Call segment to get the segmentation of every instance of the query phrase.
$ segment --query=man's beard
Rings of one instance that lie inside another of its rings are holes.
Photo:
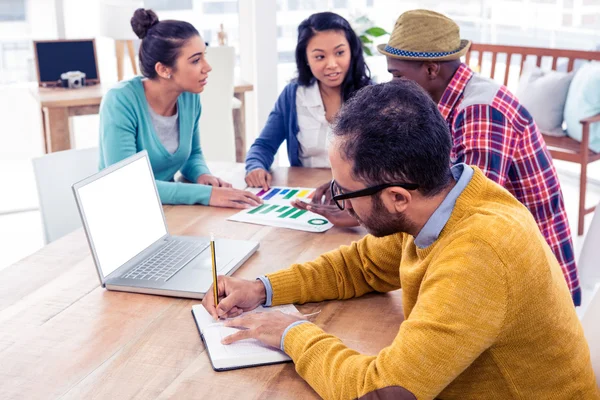
[[[403,214],[393,214],[387,211],[381,199],[377,194],[373,198],[373,204],[371,212],[369,216],[361,220],[352,208],[346,211],[355,218],[356,218],[360,225],[367,229],[368,232],[374,236],[379,237],[383,237],[402,232],[406,233],[413,230],[414,224]]]

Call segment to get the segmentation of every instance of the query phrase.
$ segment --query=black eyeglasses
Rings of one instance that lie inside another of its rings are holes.
[[[345,210],[345,200],[355,198],[374,195],[384,189],[391,187],[401,187],[407,190],[415,190],[419,188],[419,184],[409,183],[386,183],[351,192],[347,193],[342,193],[338,185],[332,180],[330,185],[330,189],[332,194],[332,198],[340,210]]]

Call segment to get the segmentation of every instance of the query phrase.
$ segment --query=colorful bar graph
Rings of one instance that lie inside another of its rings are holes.
[[[290,199],[299,191],[297,190],[292,190],[283,198],[286,199]]]
[[[282,214],[277,217],[280,218],[286,218],[292,214],[296,213],[299,210],[295,208],[291,208],[291,209]]]
[[[299,217],[307,212],[306,210],[300,210],[295,214],[290,216],[292,217],[289,218],[295,219],[299,218]]]
[[[268,200],[275,196],[276,194],[280,192],[280,189],[275,189],[275,188],[271,190],[267,195],[263,197],[263,200]]]
[[[259,213],[261,214],[265,214],[269,213],[274,210],[278,208],[280,206],[276,205],[271,205],[270,207],[266,208]]]
[[[254,193],[264,201],[262,204],[252,208],[245,209],[228,218],[228,220],[283,228],[293,229],[310,232],[323,232],[329,229],[333,226],[328,220],[303,208],[306,207],[295,208],[292,202],[297,201],[310,202],[315,195],[315,188],[272,186],[267,191],[260,188],[247,188],[250,192]]]
[[[249,211],[248,210],[248,214],[254,214],[267,207],[269,206],[267,204],[263,204],[259,206]]]

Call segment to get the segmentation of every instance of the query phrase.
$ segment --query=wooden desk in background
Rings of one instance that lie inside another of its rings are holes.
[[[214,373],[191,314],[191,307],[200,301],[108,291],[100,287],[83,229],[79,229],[21,261],[0,271],[0,398],[52,398],[71,399],[94,398],[143,399],[166,398],[247,399],[313,399],[319,397],[296,372],[292,363]],[[225,221],[236,210],[197,206],[165,206],[165,213],[170,232],[176,235],[206,236],[213,231],[217,237],[260,241],[260,249],[233,275],[249,279],[286,267],[293,263],[311,260],[323,253],[363,237],[363,231],[334,228],[322,234]],[[304,314],[321,310],[313,322],[343,340],[346,345],[363,353],[374,355],[392,342],[403,319],[400,290],[387,294],[375,294],[352,300],[323,302],[298,306]],[[273,184],[294,186],[313,187],[331,178],[329,169],[279,168],[274,170]],[[214,174],[234,183],[243,182],[244,164],[208,163]]]
[[[34,88],[33,93],[40,104],[42,116],[42,128],[44,148],[46,153],[71,149],[71,134],[69,122],[69,117],[76,116],[98,114],[102,97],[110,87],[97,85],[78,89],[48,88]],[[245,162],[246,144],[245,115],[245,93],[253,90],[253,85],[237,78],[234,84],[234,96],[241,101],[241,108],[233,110],[236,152],[236,162]]]

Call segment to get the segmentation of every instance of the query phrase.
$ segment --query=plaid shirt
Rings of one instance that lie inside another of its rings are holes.
[[[569,225],[564,205],[562,193],[555,168],[544,141],[531,115],[505,87],[474,74],[466,64],[462,64],[456,72],[438,104],[438,108],[448,123],[453,136],[453,145],[451,157],[453,163],[464,163],[478,166],[490,179],[503,186],[530,210],[547,242],[550,246],[560,264],[575,305],[580,305],[581,295]]]

